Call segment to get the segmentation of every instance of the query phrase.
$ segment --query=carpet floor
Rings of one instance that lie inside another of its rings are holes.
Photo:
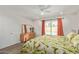
[[[23,43],[18,43],[14,45],[11,45],[11,46],[1,49],[0,50],[0,54],[20,54],[21,46],[22,48]]]

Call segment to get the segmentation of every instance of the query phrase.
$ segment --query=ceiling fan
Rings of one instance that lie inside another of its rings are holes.
[[[44,18],[45,13],[50,13],[51,12],[50,7],[51,9],[51,5],[40,5],[39,7],[41,12],[40,16],[41,14],[41,18],[40,18],[41,20],[43,16]],[[63,12],[61,12],[55,11],[59,14],[54,16],[56,17],[50,16],[53,17],[55,19],[57,19],[58,16],[60,16],[64,15]],[[64,18],[64,17],[63,16],[63,18]],[[49,19],[50,19],[50,18],[49,17]]]
[[[52,6],[48,5],[39,5],[40,11],[41,11],[41,15],[44,15],[45,13],[49,13],[50,11],[51,10],[47,10]]]

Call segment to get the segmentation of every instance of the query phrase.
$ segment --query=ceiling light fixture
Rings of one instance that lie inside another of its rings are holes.
[[[44,14],[43,10],[41,13],[42,17]]]
[[[58,14],[63,15],[63,12],[62,11]]]

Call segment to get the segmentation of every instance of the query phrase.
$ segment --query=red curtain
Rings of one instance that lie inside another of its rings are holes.
[[[64,35],[63,30],[63,28],[62,17],[58,17],[58,36],[63,36]]]
[[[45,20],[42,20],[42,35],[45,35]]]

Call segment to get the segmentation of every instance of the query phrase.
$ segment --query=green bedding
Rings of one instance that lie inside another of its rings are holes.
[[[74,33],[70,33],[66,36],[50,36],[46,35],[38,37],[35,38],[28,41],[22,46],[21,53],[34,54],[75,54],[79,53],[79,35]]]

